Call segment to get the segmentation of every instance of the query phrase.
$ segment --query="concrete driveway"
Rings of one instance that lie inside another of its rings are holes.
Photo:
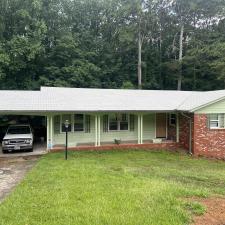
[[[0,204],[3,200],[14,188],[24,177],[27,172],[35,165],[37,161],[40,156],[27,156],[29,157],[24,157],[4,158],[0,158]]]

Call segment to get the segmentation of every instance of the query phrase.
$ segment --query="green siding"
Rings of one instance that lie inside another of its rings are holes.
[[[101,118],[101,131],[100,135],[101,139],[101,142],[111,142],[113,143],[115,139],[121,139],[122,143],[124,140],[124,142],[129,141],[133,141],[137,140],[137,116],[135,119],[134,131],[113,131],[103,132],[103,128],[102,117]]]
[[[198,114],[204,113],[208,114],[211,113],[225,113],[225,100],[221,100],[221,101],[214,103],[208,106],[202,108],[196,111],[194,112]]]
[[[53,121],[54,125],[54,133],[57,134],[55,133],[60,133],[60,116],[58,115],[56,116],[54,116],[54,123]]]
[[[138,124],[137,116],[135,116],[134,121],[134,129],[133,131],[127,130],[129,131],[113,131],[103,132],[103,114],[101,117],[101,131],[100,133],[101,143],[114,143],[115,138],[116,139],[121,139],[122,142],[134,141],[137,142],[138,134],[137,132]],[[91,114],[90,119],[90,133],[80,132],[73,132],[68,134],[69,146],[76,146],[78,145],[87,143],[88,144],[94,144],[95,140],[95,116]],[[143,140],[150,140],[154,138],[155,138],[155,114],[147,114],[149,115],[144,115],[143,120]],[[60,133],[60,116],[55,116],[54,119],[54,133],[53,144],[56,145],[64,145],[65,143],[65,133]]]
[[[68,135],[68,142],[69,146],[75,146],[79,144],[86,143],[93,143],[94,145],[95,139],[95,120],[94,116],[90,116],[90,133],[82,132],[69,132]],[[59,123],[59,128],[55,129],[53,141],[54,146],[55,145],[61,145],[65,144],[65,133],[60,133],[60,125]],[[56,126],[56,117],[55,115],[54,121],[54,125]]]
[[[148,115],[144,115],[143,120],[143,140],[150,140],[154,138],[155,138],[155,123],[156,125],[155,120],[155,114],[150,114]]]

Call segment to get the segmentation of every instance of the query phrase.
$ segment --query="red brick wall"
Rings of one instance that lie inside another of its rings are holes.
[[[114,145],[116,144],[110,145],[104,145],[96,147],[94,146],[85,146],[73,147],[69,147],[68,149],[73,151],[92,150],[107,150],[131,149],[137,149],[156,150],[160,150],[164,149],[171,150],[175,150],[179,148],[180,147],[179,143],[169,142],[166,142],[162,143],[156,143],[138,144],[126,144]],[[65,147],[55,147],[50,151],[53,152],[64,151],[65,149]]]
[[[179,114],[179,141],[181,146],[186,149],[189,150],[189,146],[190,124],[190,119],[181,114]],[[192,150],[193,148],[193,137],[194,131],[193,133],[194,127],[194,118],[193,120],[194,115],[189,113],[183,113],[187,116],[192,118]]]
[[[223,129],[209,129],[207,126],[207,115],[205,114],[195,114],[194,117],[194,154],[196,155],[200,155],[218,158],[225,158],[225,130]]]

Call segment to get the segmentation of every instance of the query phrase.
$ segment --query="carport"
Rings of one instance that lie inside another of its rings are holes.
[[[8,127],[11,125],[24,124],[28,124],[31,126],[33,135],[34,135],[34,146],[33,151],[36,152],[46,150],[47,132],[47,118],[45,115],[41,115],[19,114],[0,114],[0,140],[1,144],[6,132]],[[19,151],[15,153],[22,152],[23,151]]]
[[[30,124],[32,128],[34,136],[34,150],[33,148],[34,153],[46,151],[52,148],[53,130],[53,116],[49,115],[46,109],[48,102],[45,102],[46,97],[39,91],[16,91],[14,90],[10,91],[6,91],[2,90],[0,96],[0,153],[2,153],[1,148],[2,140],[9,125],[20,124]],[[19,153],[18,151],[14,153]]]

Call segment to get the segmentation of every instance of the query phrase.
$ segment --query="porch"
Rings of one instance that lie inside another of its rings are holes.
[[[67,119],[69,121],[68,136],[68,145],[69,149],[77,149],[82,150],[89,149],[126,148],[131,147],[165,148],[171,148],[169,147],[175,148],[179,142],[179,115],[175,112],[160,112],[138,113],[128,113],[124,112],[116,113],[109,112],[111,113],[103,113],[99,114],[89,113],[80,113],[56,114],[47,116],[47,149],[57,151],[65,148],[65,128],[64,124]]]

